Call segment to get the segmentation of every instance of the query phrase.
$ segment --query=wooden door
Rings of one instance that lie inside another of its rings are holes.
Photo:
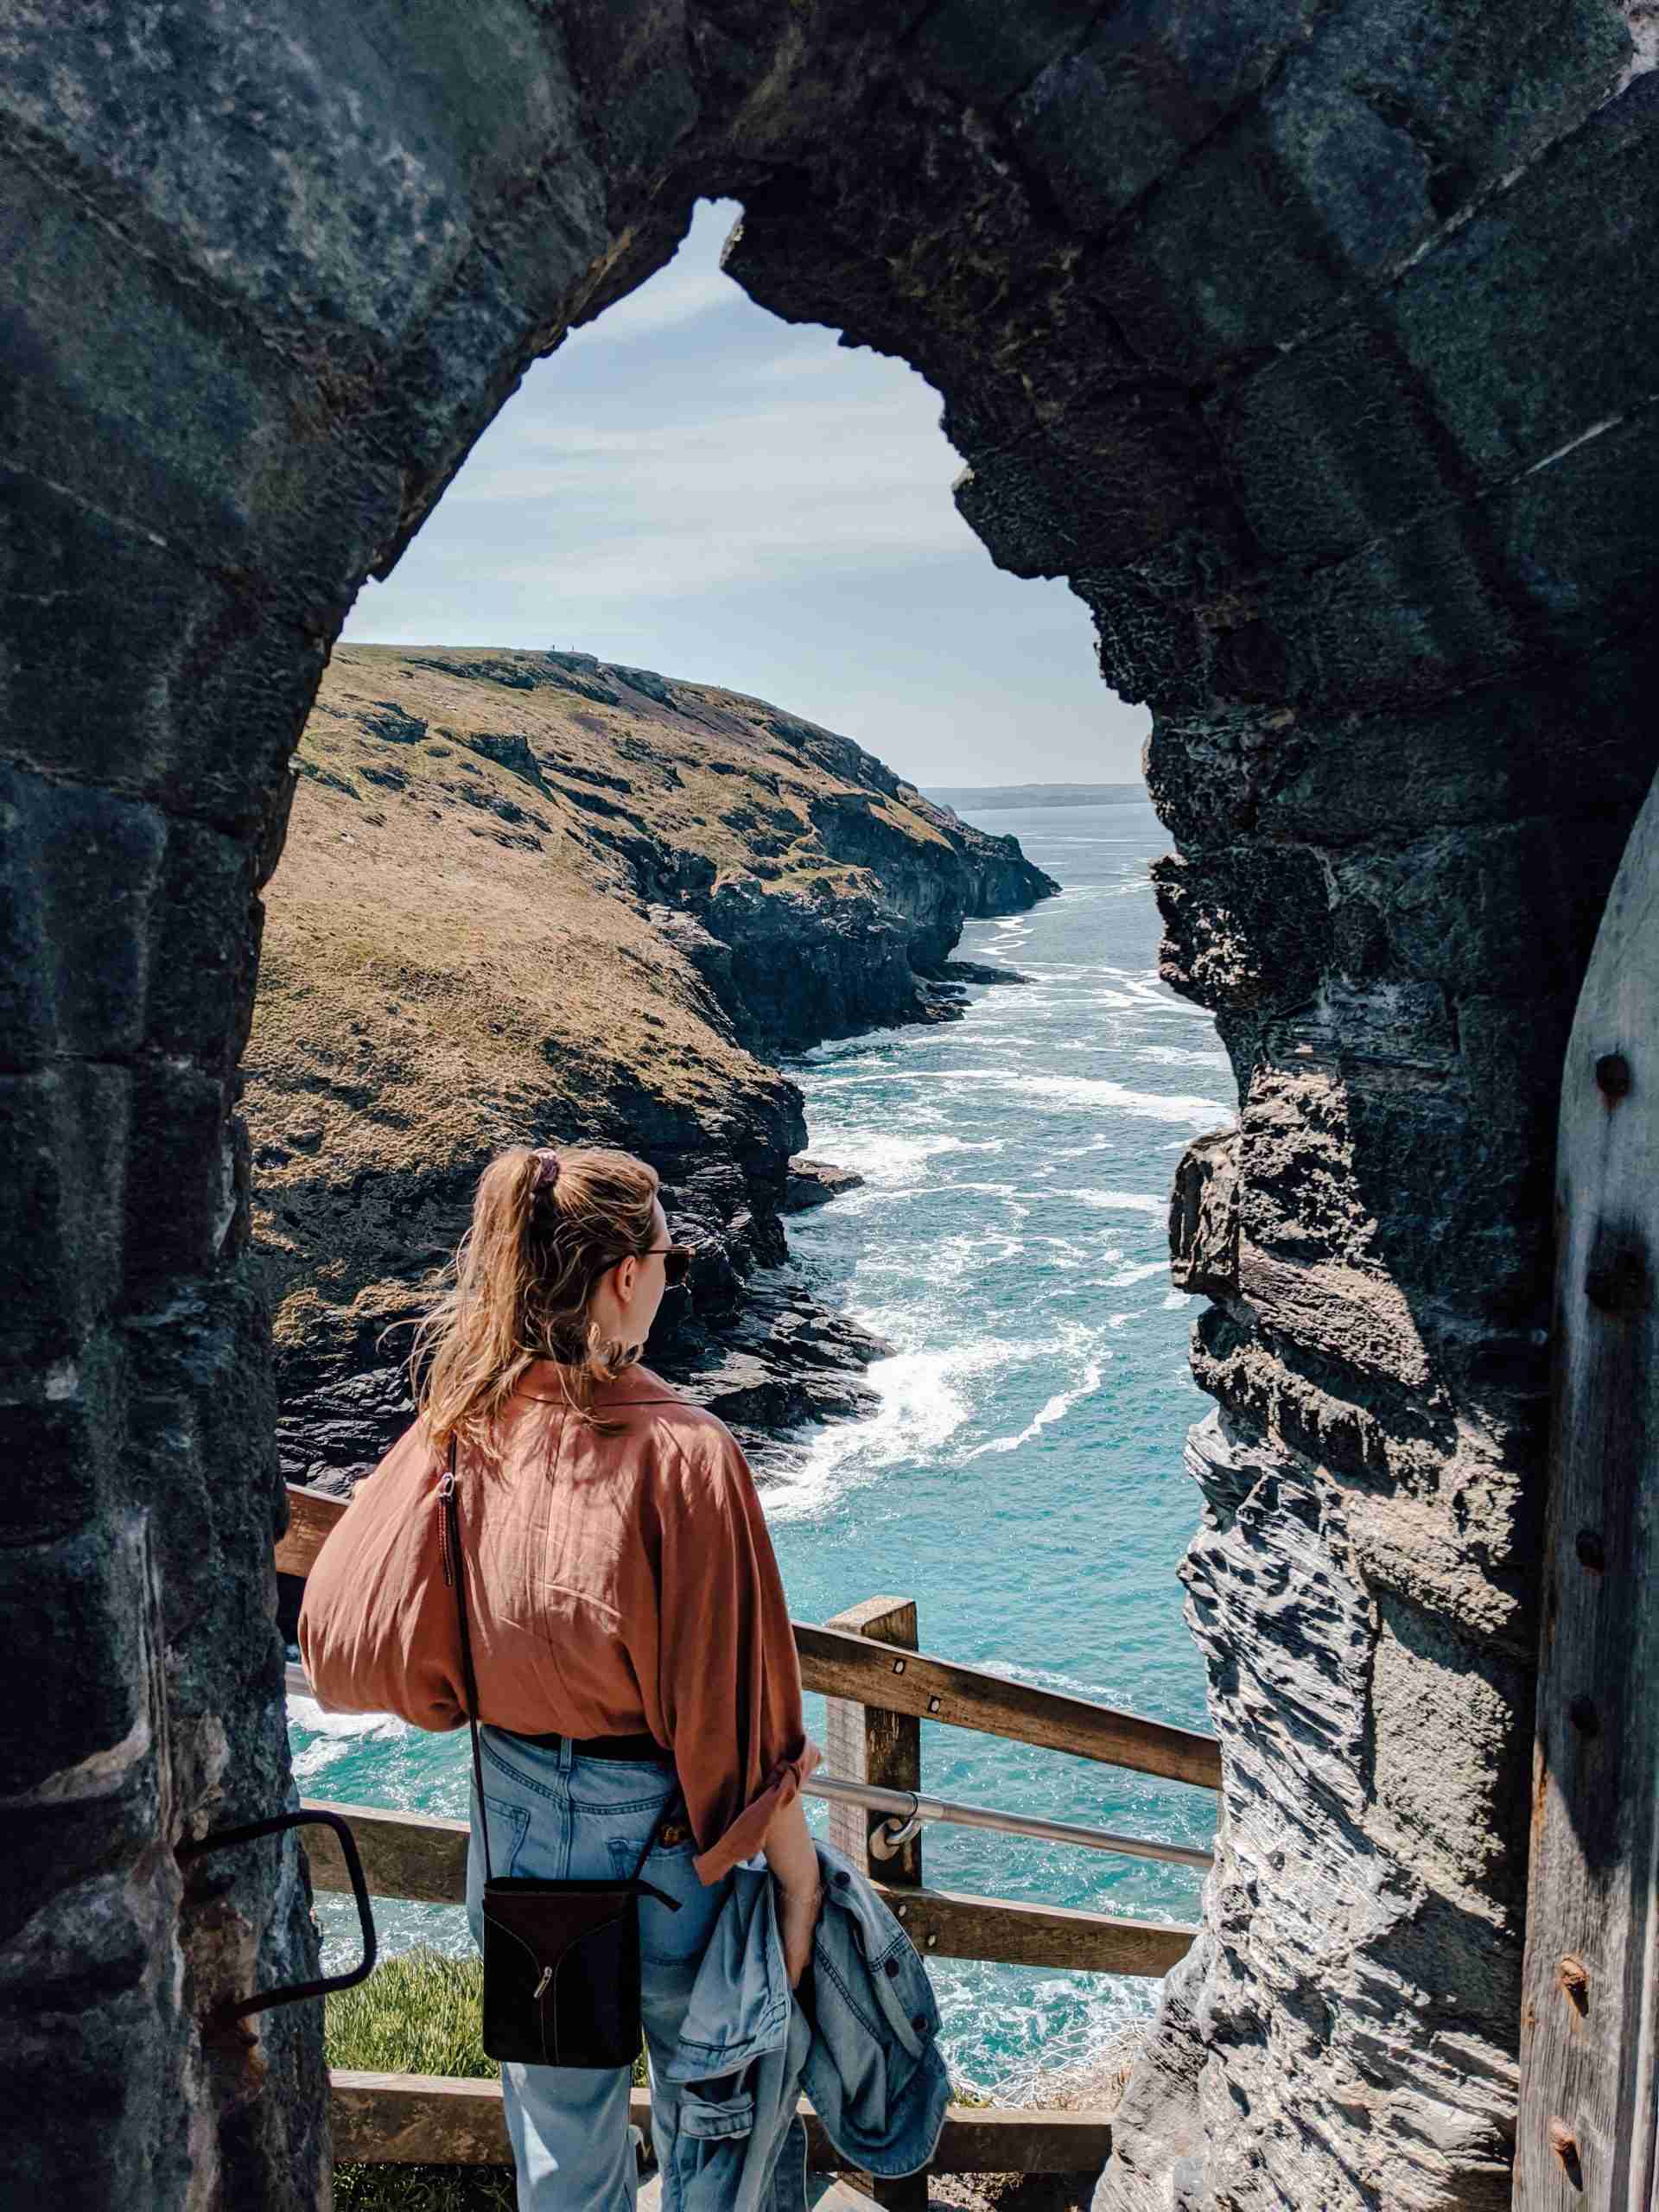
[[[1567,1054],[1558,1159],[1551,1489],[1545,1545],[1515,2202],[1525,2212],[1659,2212],[1659,783],[1633,831],[1595,946]]]

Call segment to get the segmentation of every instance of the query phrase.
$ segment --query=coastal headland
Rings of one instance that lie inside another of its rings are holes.
[[[570,652],[353,645],[335,649],[302,739],[283,871],[267,914],[245,1085],[254,1244],[276,1333],[279,1450],[286,1478],[343,1491],[371,1467],[410,1418],[404,1365],[421,1285],[463,1235],[478,1170],[504,1144],[588,1141],[626,1147],[659,1169],[672,1233],[699,1248],[688,1287],[671,1294],[652,1341],[652,1362],[748,1439],[865,1408],[876,1339],[823,1308],[789,1272],[782,1215],[830,1194],[836,1179],[806,1164],[800,1093],[772,1059],[868,1027],[954,1019],[967,981],[997,978],[950,962],[964,918],[1024,909],[1059,888],[1005,838],[971,829],[849,740],[752,697]]]

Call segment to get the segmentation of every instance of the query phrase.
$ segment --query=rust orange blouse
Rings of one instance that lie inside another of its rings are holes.
[[[468,1604],[481,1719],[512,1732],[592,1737],[647,1732],[672,1754],[700,1851],[695,1864],[705,1885],[758,1849],[773,1815],[793,1798],[822,1756],[804,1732],[798,1656],[769,1535],[745,1455],[726,1427],[642,1366],[601,1387],[595,1402],[618,1433],[598,1435],[569,1413],[536,1368],[503,1418],[499,1467],[460,1455],[460,1484]],[[454,1594],[439,1565],[439,1467],[415,1424],[389,1452],[328,1535],[308,1575],[297,1632],[307,1673],[324,1708],[391,1713],[422,1728],[442,1732],[466,1724]]]

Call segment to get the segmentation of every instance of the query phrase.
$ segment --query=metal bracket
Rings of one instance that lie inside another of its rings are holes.
[[[925,1819],[919,1794],[911,1790],[912,1811],[903,1821],[891,1817],[870,1835],[868,1847],[873,1855],[883,1861],[894,1856],[919,1832]]]
[[[345,1974],[259,1993],[246,1999],[215,2008],[217,2018],[234,2021],[276,2006],[343,1991],[362,1983],[374,1969],[378,1953],[378,1942],[367,1885],[353,1833],[345,1820],[334,1811],[308,1808],[210,1834],[200,1840],[181,1843],[175,1854],[183,1862],[215,1851],[251,1842],[306,1825],[326,1825],[334,1833],[346,1866],[359,1913],[364,1954],[358,1965]]]

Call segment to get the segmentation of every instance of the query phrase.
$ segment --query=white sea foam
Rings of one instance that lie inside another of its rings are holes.
[[[856,1278],[861,1286],[868,1277],[893,1276],[918,1281],[934,1288],[950,1288],[976,1270],[993,1268],[1022,1257],[1027,1249],[1023,1238],[988,1230],[946,1237],[937,1246],[890,1255],[884,1251],[861,1254],[856,1264]]]
[[[1059,1669],[1033,1665],[1018,1659],[992,1656],[977,1662],[982,1670],[1005,1680],[1084,1698],[1094,1702],[1116,1706],[1127,1703],[1124,1682],[1078,1677]]]
[[[1103,1371],[1103,1360],[1111,1357],[1109,1351],[1089,1361],[1080,1382],[1074,1389],[1053,1395],[1019,1434],[994,1439],[965,1454],[963,1465],[987,1454],[1013,1452],[1033,1440],[1043,1429],[1064,1419],[1072,1408],[1098,1390]]]
[[[874,1479],[882,1469],[912,1464],[938,1453],[974,1414],[976,1396],[982,1396],[988,1380],[1009,1365],[1046,1356],[1050,1347],[1012,1339],[975,1339],[941,1349],[906,1349],[869,1367],[864,1378],[881,1399],[878,1411],[865,1421],[841,1423],[816,1433],[800,1463],[766,1491],[768,1516],[784,1522],[811,1518],[827,1510],[849,1487]],[[858,1309],[853,1318],[892,1339],[918,1333],[923,1324],[914,1306],[899,1309]]]
[[[1169,1065],[1192,1065],[1226,1070],[1230,1065],[1225,1052],[1219,1050],[1202,1051],[1165,1046],[1149,1046],[1138,1050],[1135,1056],[1139,1060]]]
[[[288,1715],[290,1725],[308,1733],[314,1739],[293,1755],[292,1770],[296,1778],[302,1781],[322,1772],[340,1758],[351,1756],[370,1742],[391,1744],[411,1732],[404,1721],[386,1714],[334,1713],[324,1710],[313,1697],[296,1692],[288,1698]]]
[[[1165,1213],[1168,1205],[1167,1198],[1111,1190],[1083,1189],[1068,1193],[1076,1201],[1101,1210],[1140,1211],[1154,1215]]]
[[[823,1141],[834,1154],[837,1163],[862,1173],[869,1183],[884,1186],[902,1184],[925,1168],[930,1160],[945,1154],[998,1153],[1005,1147],[1003,1139],[969,1140],[945,1131],[901,1134],[886,1128],[846,1129]]]
[[[941,2012],[940,2046],[953,2082],[1002,2104],[1041,2103],[1054,2080],[1084,2073],[1119,2031],[1152,2017],[1157,1984],[1101,1975],[1047,1976],[1033,1986],[1025,1974],[968,1961],[929,1961]]]
[[[1125,1312],[1112,1314],[1108,1318],[1107,1326],[1116,1331],[1138,1317],[1132,1313]]]
[[[294,1690],[288,1696],[288,1714],[293,1724],[314,1734],[342,1740],[402,1736],[409,1732],[406,1724],[389,1715],[326,1710],[312,1694]]]
[[[1014,1069],[948,1068],[927,1071],[931,1078],[946,1083],[987,1083],[1015,1091],[1024,1103],[1046,1102],[1063,1109],[1075,1107],[1109,1109],[1145,1118],[1204,1124],[1234,1119],[1233,1109],[1212,1100],[1194,1096],[1166,1095],[1141,1091],[1104,1078],[1038,1074]]]
[[[1127,1287],[1158,1274],[1167,1274],[1170,1263],[1166,1256],[1155,1261],[1128,1268],[1109,1279],[1108,1287]]]
[[[1068,1239],[1051,1235],[1035,1236],[1031,1242],[1035,1245],[1047,1247],[1062,1256],[1049,1264],[1068,1267],[1080,1266],[1087,1260],[1099,1257],[1085,1247]]]
[[[1162,1301],[1163,1310],[1176,1310],[1188,1304],[1189,1300],[1189,1294],[1176,1290],[1172,1290]]]
[[[1036,1039],[1027,1035],[1008,1034],[995,1023],[987,1023],[984,1034],[971,1033],[963,1024],[918,1042],[922,1049],[935,1046],[946,1048],[993,1051],[1005,1051],[1010,1049],[1033,1050],[1036,1048]]]

